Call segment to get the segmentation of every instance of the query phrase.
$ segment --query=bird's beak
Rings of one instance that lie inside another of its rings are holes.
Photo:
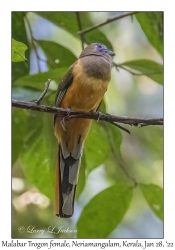
[[[116,54],[112,51],[108,50],[108,54],[111,56],[115,56]]]

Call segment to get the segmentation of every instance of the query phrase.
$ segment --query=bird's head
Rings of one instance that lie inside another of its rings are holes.
[[[98,43],[93,43],[89,45],[81,52],[79,59],[80,58],[87,56],[93,55],[105,57],[111,57],[115,56],[115,53],[107,48],[105,45]]]

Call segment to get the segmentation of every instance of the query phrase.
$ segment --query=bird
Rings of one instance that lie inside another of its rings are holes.
[[[111,78],[111,69],[113,65],[113,57],[116,54],[104,45],[99,43],[92,43],[85,48],[81,53],[78,59],[70,67],[58,86],[56,94],[55,105],[61,108],[74,111],[93,112],[97,111],[100,105],[106,91]],[[89,119],[79,118],[66,119],[63,125],[63,119],[55,113],[54,118],[54,132],[58,142],[58,151],[57,162],[55,172],[55,215],[64,218],[68,218],[72,216],[74,212],[74,202],[76,189],[81,162],[84,144],[91,126],[92,120]]]

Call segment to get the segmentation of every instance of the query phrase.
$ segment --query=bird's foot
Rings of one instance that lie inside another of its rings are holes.
[[[69,108],[66,109],[67,113],[66,117],[70,117],[69,116],[71,112],[71,109]]]
[[[100,117],[104,114],[102,112],[98,111],[98,116],[97,123],[100,119]]]

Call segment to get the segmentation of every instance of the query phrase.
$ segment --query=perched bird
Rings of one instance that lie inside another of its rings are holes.
[[[111,77],[112,58],[115,54],[102,44],[96,43],[92,43],[83,50],[76,62],[72,64],[63,78],[58,87],[56,98],[56,106],[74,111],[94,112],[98,109],[106,91]],[[54,119],[54,128],[55,136],[57,137],[59,146],[58,155],[58,163],[56,167],[55,198],[55,211],[56,215],[65,218],[72,217],[74,210],[74,202],[76,187],[78,180],[79,171],[81,162],[81,158],[84,144],[91,125],[91,120],[82,118],[66,119],[64,127],[62,123],[62,118],[55,114]]]

